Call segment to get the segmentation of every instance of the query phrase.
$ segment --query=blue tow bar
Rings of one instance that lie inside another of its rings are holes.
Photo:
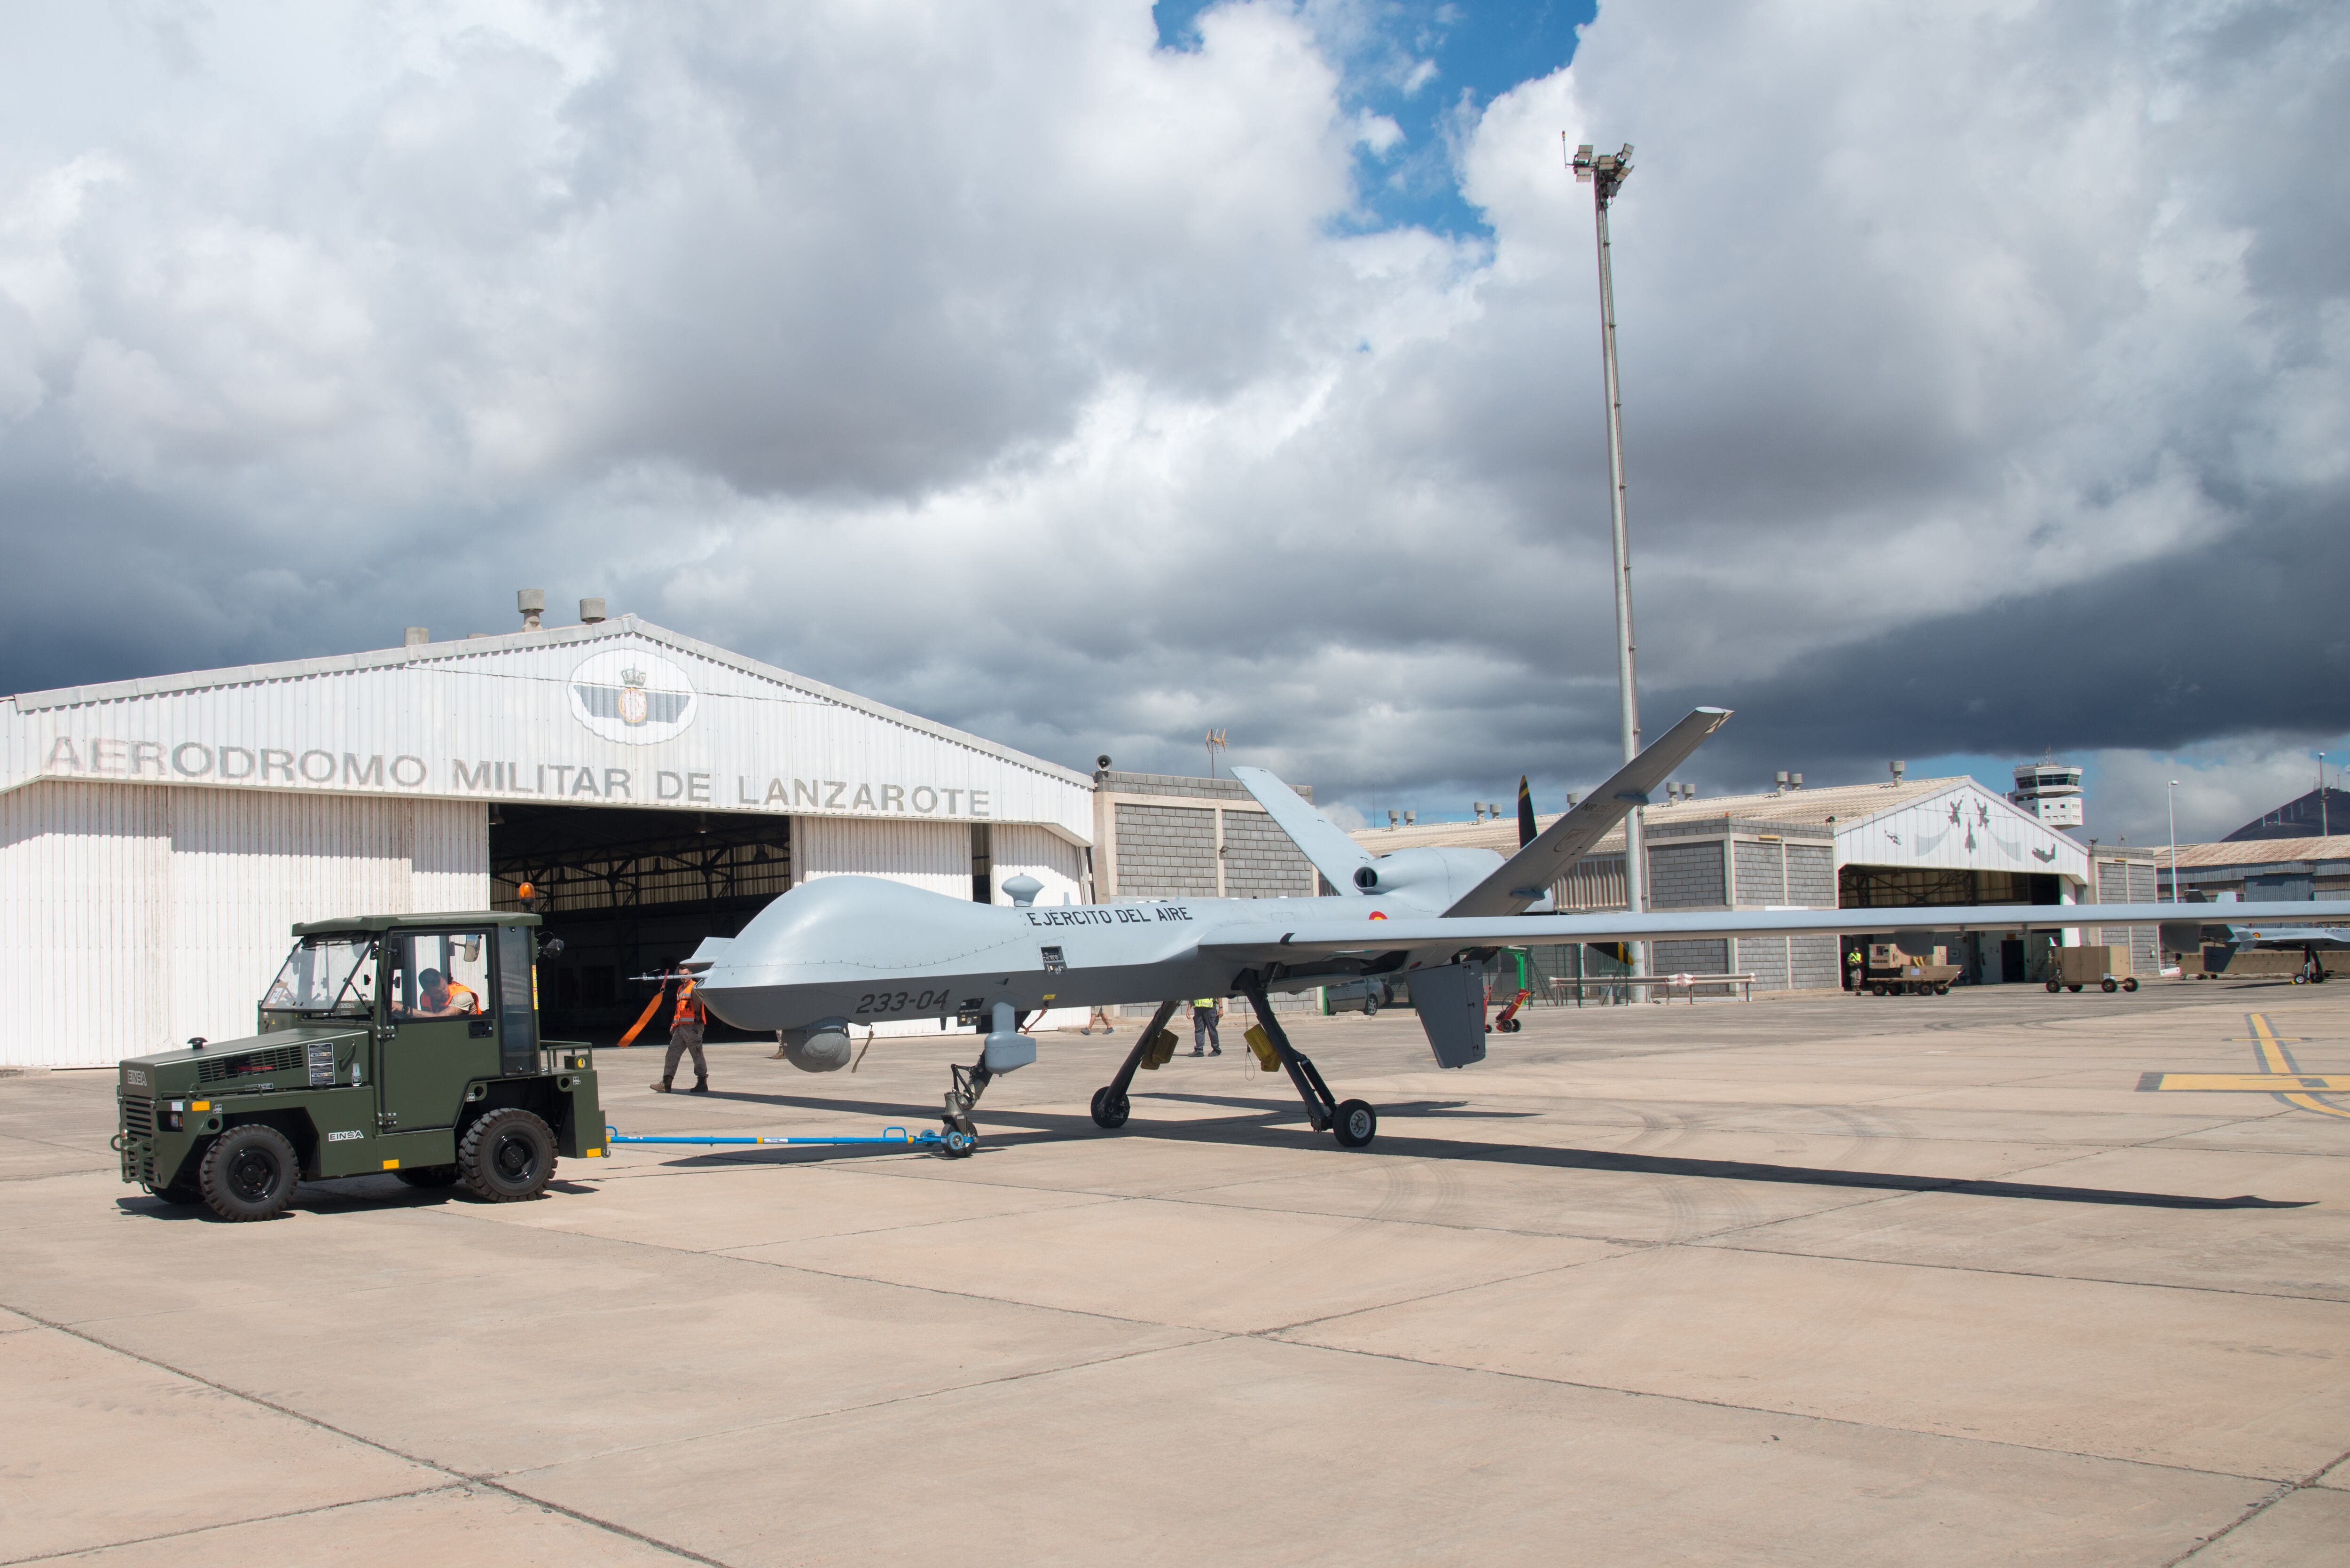
[[[663,1136],[623,1135],[608,1124],[608,1144],[712,1146],[884,1146],[908,1149],[931,1148],[959,1155],[968,1152],[976,1141],[973,1135],[952,1129],[943,1133],[929,1130],[910,1135],[904,1127],[889,1127],[879,1136],[786,1137],[760,1135],[745,1136]]]

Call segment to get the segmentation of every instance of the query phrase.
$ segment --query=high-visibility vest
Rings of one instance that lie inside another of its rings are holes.
[[[706,1022],[703,1004],[692,995],[696,982],[688,979],[679,988],[672,1020],[672,1028],[685,1024],[702,1025]]]
[[[445,987],[446,993],[443,1008],[461,1012],[476,1013],[482,1011],[478,994],[462,983],[450,981]],[[429,1000],[420,996],[420,1002]]]
[[[1219,1005],[1219,998],[1210,998],[1194,1000],[1191,1005],[1196,1009],[1213,1009]]]

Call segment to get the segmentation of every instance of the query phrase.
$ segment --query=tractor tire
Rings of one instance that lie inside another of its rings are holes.
[[[2104,992],[2112,993],[2118,990],[2118,983],[2110,977],[2100,981],[2100,988]]]
[[[287,1208],[299,1178],[299,1162],[290,1141],[274,1128],[258,1123],[232,1127],[214,1140],[200,1164],[197,1183],[203,1201],[221,1219],[237,1223],[275,1219]]]
[[[2138,981],[2134,977],[2124,979],[2120,983],[2121,990],[2126,992],[2136,992],[2139,988]]]
[[[468,1189],[480,1199],[497,1203],[539,1198],[554,1174],[557,1160],[554,1137],[545,1122],[535,1114],[515,1106],[488,1112],[472,1124],[459,1144],[456,1168]]]
[[[2061,989],[2061,982],[2053,979],[2045,981],[2045,989],[2050,993],[2058,993]]]
[[[421,1189],[439,1189],[453,1186],[461,1179],[457,1166],[447,1165],[400,1169],[394,1173],[399,1180],[409,1187]]]
[[[1933,989],[1933,993],[1938,996],[1948,995],[1950,986],[1946,982],[1938,982]]]
[[[2067,985],[2067,991],[2072,993],[2077,993],[2081,992],[2084,987],[2080,984],[2075,983]]]

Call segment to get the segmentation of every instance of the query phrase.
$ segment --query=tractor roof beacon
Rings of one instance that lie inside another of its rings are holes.
[[[558,1157],[601,1158],[605,1134],[590,1045],[540,1038],[536,970],[540,952],[537,916],[486,911],[354,918],[295,925],[293,950],[259,1002],[255,1035],[123,1059],[118,1070],[119,1150],[122,1178],[172,1203],[204,1204],[225,1220],[269,1220],[286,1210],[297,1181],[390,1173],[414,1188],[465,1187],[490,1202],[536,1198],[546,1189]]]

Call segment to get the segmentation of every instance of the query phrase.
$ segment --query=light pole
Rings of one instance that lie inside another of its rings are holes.
[[[2168,781],[2167,791],[2169,823],[2169,854],[2171,875],[2171,902],[2177,904],[2181,902],[2177,854],[2178,843],[2176,831],[2175,792],[2179,781]]]
[[[2330,836],[2330,826],[2327,812],[2328,802],[2326,793],[2324,764],[2326,753],[2322,751],[2317,753],[2318,769],[2318,795],[2321,811],[2321,836]]]
[[[1578,146],[1568,160],[1577,181],[1593,186],[1602,332],[1603,366],[1611,482],[1611,507],[1622,748],[1627,763],[1640,751],[1620,400],[1608,220],[1613,198],[1631,171],[1632,146],[1627,142],[1617,154],[1595,154],[1591,144]],[[1636,803],[1625,819],[1627,913],[1639,914],[1645,908],[1645,855],[1642,809]],[[1647,950],[1645,943],[1629,943],[1627,950],[1633,979],[1646,975]]]

